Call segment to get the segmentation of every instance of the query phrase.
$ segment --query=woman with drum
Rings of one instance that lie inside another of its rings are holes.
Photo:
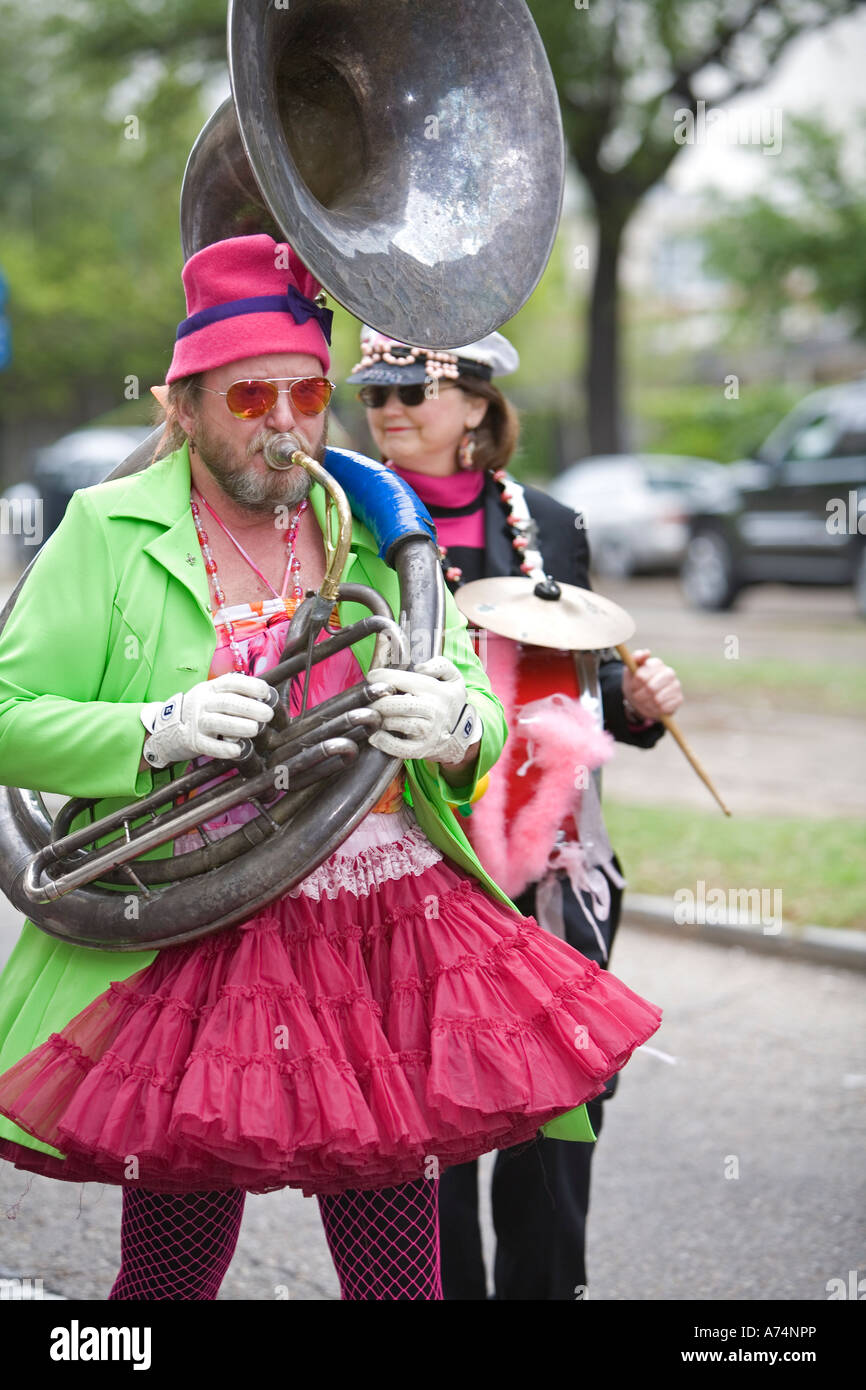
[[[511,343],[499,332],[448,354],[394,342],[365,327],[361,337],[362,358],[349,377],[366,409],[369,429],[385,463],[414,488],[434,518],[446,582],[451,590],[479,579],[523,574],[589,589],[589,548],[582,518],[535,488],[521,485],[506,472],[520,433],[517,413],[491,379],[516,371],[520,358]],[[535,816],[520,786],[521,818],[501,794],[489,810],[484,798],[466,811],[465,832],[493,878],[509,864],[509,893],[519,908],[606,968],[619,918],[623,877],[600,818],[593,777],[586,778],[579,812],[572,794],[553,804],[550,778],[537,787],[544,811]],[[586,1290],[584,1242],[593,1144],[548,1138],[497,1154],[491,1195],[497,1242],[494,1275],[496,1299],[572,1300]],[[637,669],[633,674],[609,653],[600,660],[598,675],[606,735],[648,749],[665,733],[660,717],[675,713],[683,698],[677,674],[646,650],[634,652]],[[483,1299],[488,1297],[479,1226],[477,1162],[453,1167],[443,1175],[440,1194],[443,1283],[446,1299]],[[563,715],[577,713],[579,693],[572,654],[498,639],[486,643],[488,673],[516,738],[514,717],[527,697],[551,697]],[[563,762],[559,737],[546,762],[535,731],[521,775],[534,759],[542,768]],[[583,729],[578,758],[595,768],[610,754]],[[615,1077],[604,1095],[586,1106],[596,1136],[600,1133],[604,1099],[613,1092]],[[581,858],[575,840],[590,842],[594,842],[592,863]],[[537,871],[553,855],[546,873]]]

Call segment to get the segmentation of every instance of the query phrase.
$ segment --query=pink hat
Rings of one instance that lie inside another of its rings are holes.
[[[167,383],[244,358],[273,353],[309,354],[318,358],[326,376],[331,363],[328,348],[333,313],[314,302],[321,287],[287,243],[277,243],[267,234],[231,238],[206,246],[188,260],[182,272],[188,316],[179,326]]]

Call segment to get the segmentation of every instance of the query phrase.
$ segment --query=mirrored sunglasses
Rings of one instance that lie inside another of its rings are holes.
[[[329,404],[335,383],[323,377],[302,377],[267,380],[248,379],[232,383],[226,391],[218,391],[202,386],[197,388],[224,397],[229,411],[236,418],[243,420],[254,419],[264,415],[276,405],[279,393],[289,394],[293,410],[304,416],[315,416],[321,414]],[[290,382],[287,387],[279,388],[277,382]]]

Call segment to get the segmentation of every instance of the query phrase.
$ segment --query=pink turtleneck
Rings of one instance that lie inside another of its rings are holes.
[[[430,475],[405,468],[388,461],[387,465],[416,492],[423,503],[430,509],[435,521],[439,543],[447,549],[457,546],[484,550],[485,545],[483,500],[484,472],[463,471],[443,477]],[[466,514],[455,516],[442,514],[452,509],[467,509]],[[478,507],[471,508],[474,501]]]

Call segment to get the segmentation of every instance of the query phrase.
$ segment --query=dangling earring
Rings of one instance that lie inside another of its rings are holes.
[[[194,438],[190,436],[188,439],[188,444],[190,453],[193,454],[197,452],[197,446],[196,442]]]
[[[470,470],[474,467],[474,456],[476,447],[475,430],[468,430],[463,436],[458,447],[458,462],[461,469]]]

